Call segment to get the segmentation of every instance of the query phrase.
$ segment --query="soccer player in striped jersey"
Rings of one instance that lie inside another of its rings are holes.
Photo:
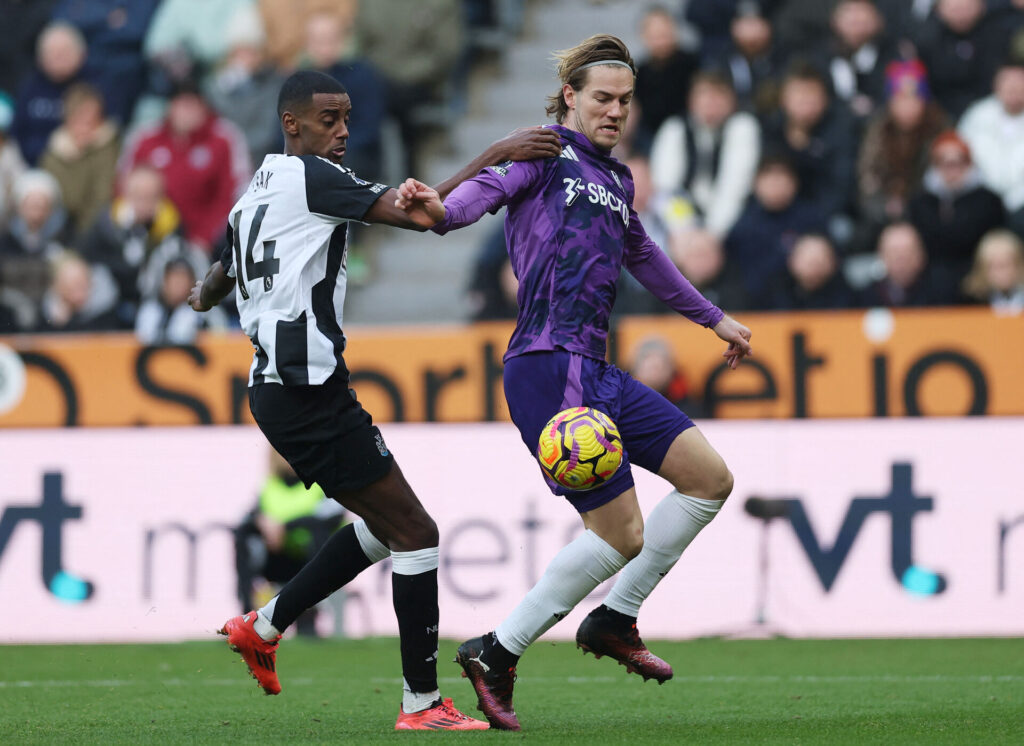
[[[683,316],[714,331],[728,346],[723,354],[730,369],[751,353],[749,330],[702,297],[646,233],[632,205],[634,188],[629,169],[609,154],[626,127],[636,70],[627,48],[617,37],[599,34],[558,55],[561,88],[548,102],[564,147],[558,157],[489,167],[454,190],[445,200],[445,217],[434,229],[439,234],[471,223],[507,204],[505,234],[512,265],[519,280],[519,318],[504,358],[504,386],[510,413],[527,447],[535,454],[543,425],[556,413],[569,407],[587,406],[603,411],[617,423],[624,445],[624,461],[612,479],[589,491],[572,491],[547,480],[553,492],[564,495],[580,515],[586,531],[562,549],[523,600],[495,630],[461,644],[456,658],[475,687],[480,707],[494,728],[520,729],[511,701],[516,667],[526,648],[605,580],[623,570],[608,598],[579,627],[576,638],[581,649],[616,659],[631,671],[662,682],[672,677],[672,668],[646,648],[635,628],[639,607],[697,534],[717,513],[731,490],[733,479],[725,463],[687,416],[660,395],[605,361],[608,322],[620,269],[624,266],[653,294]],[[664,476],[675,488],[654,509],[645,526],[638,504],[630,463]],[[408,181],[399,188],[399,204],[420,212],[433,198],[432,192]]]
[[[390,555],[393,565],[393,600],[399,627],[404,689],[396,729],[485,729],[488,723],[464,716],[438,690],[436,663],[438,631],[437,573],[438,535],[436,525],[410,488],[377,427],[351,390],[343,353],[342,311],[346,288],[347,229],[352,220],[424,231],[444,213],[439,197],[486,165],[512,159],[547,157],[561,152],[557,135],[540,128],[521,130],[498,142],[435,191],[431,203],[398,209],[395,189],[363,180],[342,165],[348,135],[347,122],[353,104],[343,86],[329,75],[301,70],[284,81],[277,107],[286,142],[285,153],[268,155],[229,215],[227,248],[192,292],[189,303],[196,311],[208,311],[236,287],[241,324],[256,349],[249,379],[249,406],[260,429],[308,487],[316,481],[326,493],[363,519],[335,533],[319,553],[263,608],[229,620],[222,630],[268,695],[282,690],[276,672],[276,652],[281,634],[304,611],[340,588],[371,564]]]

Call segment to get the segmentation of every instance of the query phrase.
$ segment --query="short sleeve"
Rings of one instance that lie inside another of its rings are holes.
[[[305,183],[307,203],[310,212],[343,220],[362,220],[369,209],[389,187],[383,184],[365,181],[357,177],[351,170],[316,156],[299,156],[305,167]]]

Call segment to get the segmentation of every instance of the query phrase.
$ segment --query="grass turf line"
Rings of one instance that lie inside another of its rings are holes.
[[[264,697],[239,660],[222,641],[168,645],[0,646],[0,731],[4,743],[228,743],[256,737],[261,743],[382,742],[413,738],[527,738],[531,744],[606,743],[982,743],[1024,743],[1024,639],[888,640],[805,640],[653,642],[653,649],[673,664],[677,678],[661,686],[628,675],[611,660],[585,657],[570,643],[537,643],[520,664],[515,699],[523,733],[453,733],[413,736],[392,731],[401,693],[397,640],[314,641],[284,640],[277,660],[284,691],[279,697]],[[442,641],[439,670],[442,692],[469,714],[476,714],[474,696],[452,660],[456,643]]]

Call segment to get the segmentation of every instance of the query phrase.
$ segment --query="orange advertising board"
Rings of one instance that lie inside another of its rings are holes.
[[[986,309],[937,310],[740,315],[753,332],[754,357],[734,372],[722,368],[723,344],[710,332],[677,317],[634,317],[619,319],[610,338],[609,358],[626,369],[636,346],[653,335],[664,339],[710,416],[730,418],[1024,415],[1024,317],[997,317]],[[203,336],[194,347],[142,347],[131,335],[27,336],[0,338],[0,349],[14,350],[22,368],[21,383],[0,367],[0,427],[232,424],[250,422],[246,390],[252,347],[242,333]],[[508,322],[472,325],[346,328],[350,346],[345,355],[359,398],[378,421],[466,422],[508,419],[501,384],[501,358],[512,327]]]

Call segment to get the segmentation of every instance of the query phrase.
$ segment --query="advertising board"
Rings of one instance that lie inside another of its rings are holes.
[[[713,333],[676,316],[623,318],[616,323],[609,339],[609,358],[628,370],[636,347],[654,336],[665,343],[707,416],[717,418],[822,418],[985,415],[1024,416],[1024,316],[998,316],[984,308],[887,310],[739,315],[753,330],[755,355],[736,371],[725,371],[721,354],[724,346]],[[7,347],[22,360],[18,371],[3,362],[13,355],[0,354],[0,428],[54,426],[121,427],[252,423],[245,394],[253,348],[244,334],[203,335],[195,346],[144,347],[128,334],[0,337],[0,353]],[[345,328],[350,344],[344,355],[360,398],[378,422],[472,422],[509,420],[502,390],[502,356],[513,327],[509,322],[470,325]]]
[[[735,491],[718,517],[705,529],[641,610],[641,629],[646,638],[774,634],[802,637],[867,636],[1023,635],[1024,626],[1024,418],[707,422],[700,425],[735,473]],[[207,637],[237,609],[231,528],[253,504],[267,468],[267,446],[256,427],[0,430],[0,596],[19,606],[0,630],[0,642],[172,640]],[[538,578],[553,555],[581,529],[570,505],[546,491],[535,464],[511,424],[469,425],[384,425],[383,435],[421,499],[438,522],[442,538],[439,577],[442,635],[455,638],[476,635],[495,626]],[[364,572],[349,588],[342,627],[350,637],[396,633],[387,561]],[[670,489],[661,478],[636,470],[638,494],[646,514]],[[547,635],[552,639],[571,639],[581,618],[609,590],[607,583]],[[786,516],[766,521],[743,510],[750,496],[785,501]]]

